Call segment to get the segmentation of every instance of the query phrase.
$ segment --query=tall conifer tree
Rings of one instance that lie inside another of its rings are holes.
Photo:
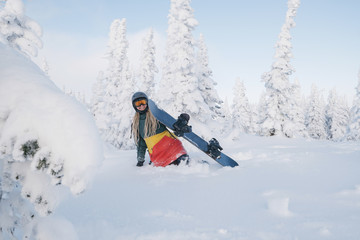
[[[159,91],[157,95],[161,106],[171,114],[176,115],[182,112],[186,112],[196,119],[205,122],[209,112],[209,108],[206,104],[199,88],[199,82],[195,68],[195,42],[192,33],[198,23],[194,17],[193,10],[190,5],[190,0],[171,0],[171,4],[168,19],[167,42],[165,61],[165,65],[163,68],[163,75],[160,84]]]
[[[275,61],[272,66],[270,71],[262,75],[262,79],[265,83],[266,91],[265,99],[264,103],[267,105],[262,108],[266,111],[263,115],[263,117],[260,121],[262,134],[268,136],[281,134],[289,137],[293,134],[286,132],[291,128],[286,126],[293,125],[292,120],[289,112],[291,108],[292,86],[289,80],[290,75],[295,71],[290,64],[290,59],[292,56],[291,48],[292,50],[290,29],[295,27],[294,17],[296,16],[297,9],[300,4],[300,0],[288,0],[288,10],[286,16],[286,21],[281,30],[278,41],[276,45]]]
[[[349,121],[349,110],[346,103],[345,98],[340,98],[337,94],[336,90],[334,88],[330,93],[328,98],[328,102],[326,108],[325,116],[326,122],[327,138],[336,141],[343,140],[345,136]]]
[[[298,136],[305,137],[307,136],[307,132],[305,126],[305,109],[304,105],[305,105],[301,95],[301,88],[299,83],[296,79],[294,83],[291,86],[290,92],[292,97],[289,100],[290,107],[288,113],[289,121],[286,122],[283,127],[284,131],[288,137],[294,137]]]
[[[197,68],[196,70],[199,81],[199,88],[206,104],[209,107],[212,119],[223,118],[225,117],[222,108],[223,101],[220,98],[215,88],[217,84],[212,77],[212,72],[209,66],[208,50],[202,33],[200,37],[197,44],[198,48],[197,59]]]
[[[326,139],[325,122],[324,104],[320,96],[320,94],[316,86],[314,84],[311,91],[310,100],[308,104],[306,112],[305,123],[309,136],[315,139]]]
[[[243,82],[239,79],[237,79],[236,82],[233,95],[234,93],[233,103],[232,107],[233,111],[232,116],[233,114],[233,129],[237,129],[241,132],[245,133],[249,133],[252,132],[252,111],[247,97],[246,96],[246,91]]]
[[[127,56],[128,46],[128,42],[126,36],[126,19],[121,20],[117,19],[112,22],[110,29],[110,38],[108,46],[109,50],[108,52],[109,66],[106,73],[106,87],[104,100],[106,104],[105,113],[108,119],[107,121],[108,125],[103,135],[106,141],[110,142],[116,147],[122,149],[129,149],[134,147],[133,141],[130,139],[131,131],[131,119],[134,112],[131,103],[131,97],[134,92],[134,82],[130,73],[129,66],[129,61]]]
[[[356,89],[355,87],[356,92],[351,110],[350,115],[350,119],[348,128],[347,133],[347,138],[350,140],[354,140],[359,141],[360,139],[360,72],[359,70],[358,77],[358,83]]]
[[[146,92],[145,93],[149,96],[147,97],[152,97],[154,93],[155,89],[155,75],[158,71],[158,68],[156,67],[155,60],[155,45],[153,40],[154,36],[153,37],[154,34],[152,29],[151,28],[143,40],[142,51],[140,62],[140,73],[139,77],[140,83],[140,91]]]
[[[97,80],[94,84],[92,88],[92,96],[90,104],[91,106],[90,108],[96,122],[96,124],[102,134],[107,128],[108,124],[107,124],[109,119],[107,118],[105,97],[106,91],[106,78],[103,71],[100,71],[98,75]]]

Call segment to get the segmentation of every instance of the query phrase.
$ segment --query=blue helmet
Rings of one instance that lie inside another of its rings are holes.
[[[137,92],[133,94],[132,98],[132,102],[135,102],[135,100],[144,99],[148,100],[148,98],[146,94],[142,92]]]
[[[147,103],[148,102],[148,98],[146,94],[142,92],[137,92],[133,94],[132,98],[132,102],[133,108],[134,108],[136,112],[143,113],[147,112],[148,110],[148,105],[145,110],[141,111],[136,108],[135,103],[136,101],[144,99],[145,99]]]

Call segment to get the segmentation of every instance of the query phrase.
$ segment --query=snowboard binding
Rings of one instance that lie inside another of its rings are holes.
[[[216,159],[220,157],[221,153],[221,152],[223,149],[220,145],[218,141],[214,138],[213,138],[209,141],[208,146],[208,150],[207,152],[212,158]]]
[[[174,132],[174,134],[179,137],[183,137],[185,133],[193,132],[192,131],[192,127],[187,125],[189,121],[190,117],[188,114],[184,113],[183,113],[178,117],[177,121],[173,124]]]

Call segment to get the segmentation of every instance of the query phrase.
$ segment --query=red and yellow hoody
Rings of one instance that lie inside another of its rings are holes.
[[[139,140],[137,146],[137,155],[138,159],[144,159],[145,155],[146,147],[149,152],[150,158],[154,166],[162,166],[164,167],[176,160],[182,155],[187,154],[180,140],[175,136],[167,130],[166,126],[159,122],[156,130],[156,134],[145,138],[145,133],[144,129],[146,117],[146,113],[141,113],[139,123]]]

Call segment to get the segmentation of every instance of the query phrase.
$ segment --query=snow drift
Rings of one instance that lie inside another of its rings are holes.
[[[85,107],[72,98],[62,93],[32,61],[13,49],[0,43],[0,199],[0,236],[6,239],[23,238],[33,239],[34,234],[45,234],[41,229],[45,221],[37,216],[45,216],[51,213],[63,199],[65,189],[57,185],[68,186],[73,194],[78,194],[84,191],[96,169],[100,164],[103,158],[102,145],[94,120]],[[35,237],[42,238],[40,235]]]

